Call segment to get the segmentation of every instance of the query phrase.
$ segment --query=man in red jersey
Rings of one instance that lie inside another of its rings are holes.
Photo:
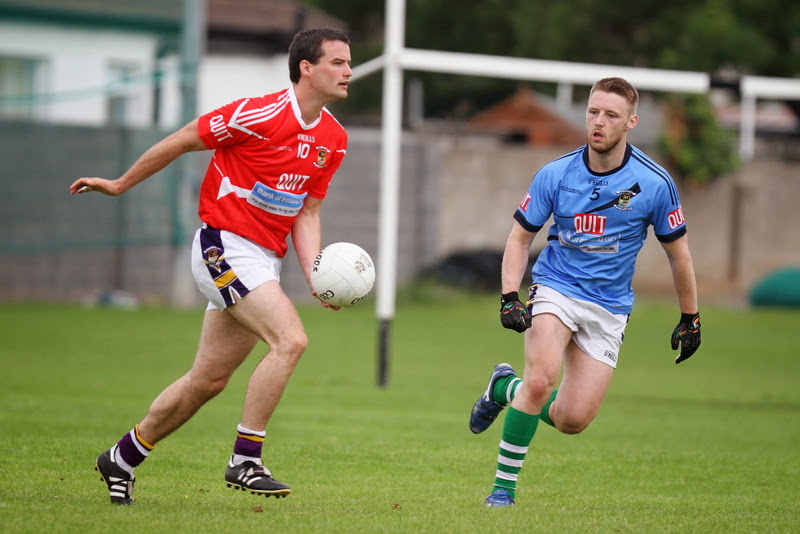
[[[297,311],[279,284],[281,261],[287,250],[287,238],[290,234],[301,266],[308,281],[313,261],[321,247],[320,209],[330,182],[346,154],[347,132],[323,106],[346,98],[352,70],[348,36],[334,29],[312,29],[296,34],[289,48],[290,88],[271,95],[242,99],[203,115],[148,149],[123,176],[113,181],[95,177],[80,178],[69,187],[72,194],[96,191],[115,197],[158,172],[186,152],[215,149],[200,190],[199,215],[203,224],[195,236],[192,249],[192,272],[201,291],[209,300],[195,360],[189,372],[170,385],[153,401],[146,416],[115,445],[98,456],[96,466],[109,490],[112,504],[133,504],[134,468],[144,461],[157,443],[188,421],[201,406],[222,391],[233,373],[261,339],[270,349],[253,371],[247,387],[242,417],[225,477],[227,486],[269,496],[287,496],[291,487],[273,478],[260,459],[266,426],[308,341]]]

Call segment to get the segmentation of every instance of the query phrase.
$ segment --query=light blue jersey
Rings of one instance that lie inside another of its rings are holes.
[[[677,189],[669,173],[640,150],[628,144],[622,166],[605,173],[593,173],[588,166],[588,147],[584,146],[544,166],[534,177],[527,193],[513,218],[527,231],[538,232],[552,215],[554,220],[548,231],[547,244],[531,270],[533,282],[548,286],[570,297],[593,302],[616,314],[630,314],[634,298],[631,282],[634,274],[636,258],[645,241],[648,227],[652,225],[658,241],[669,242],[684,236],[686,229]]]

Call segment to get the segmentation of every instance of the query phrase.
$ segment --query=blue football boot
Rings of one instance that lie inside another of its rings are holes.
[[[493,491],[493,493],[487,497],[484,503],[485,507],[505,507],[515,505],[515,499],[510,495],[506,489],[502,488],[498,488]]]
[[[469,422],[469,428],[473,433],[478,434],[486,430],[494,421],[506,405],[498,403],[492,400],[491,393],[498,379],[513,375],[516,376],[514,369],[508,363],[501,363],[495,365],[486,390],[484,394],[476,401],[472,409]]]

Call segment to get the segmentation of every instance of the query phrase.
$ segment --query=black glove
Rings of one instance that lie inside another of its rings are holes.
[[[680,347],[680,353],[674,362],[677,364],[691,357],[699,347],[701,343],[701,338],[699,313],[692,314],[682,313],[680,321],[673,331],[671,338],[671,349],[676,350]]]
[[[512,292],[501,295],[501,302],[500,317],[503,327],[514,330],[518,332],[523,332],[531,326],[531,316],[527,308],[519,299],[518,292]]]

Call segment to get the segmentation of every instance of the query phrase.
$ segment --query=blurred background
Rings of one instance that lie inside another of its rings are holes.
[[[68,194],[68,185],[80,176],[118,177],[145,149],[198,115],[239,98],[277,91],[288,86],[287,49],[293,34],[302,29],[329,25],[349,32],[354,67],[382,54],[384,45],[385,5],[373,0],[138,0],[0,0],[0,248],[8,257],[0,285],[1,300],[75,301],[123,306],[150,304],[186,307],[205,305],[190,275],[186,252],[197,225],[197,192],[211,153],[191,154],[119,198]],[[766,77],[777,85],[800,75],[800,3],[723,0],[684,1],[546,2],[538,0],[468,0],[457,3],[407,0],[405,46],[409,48],[708,73],[712,80],[709,93],[689,95],[641,91],[640,122],[629,139],[673,173],[681,193],[702,300],[738,305],[759,304],[800,306],[800,97],[744,99],[741,82],[744,76]],[[583,118],[589,86],[562,87],[549,83],[407,71],[405,75],[397,275],[401,286],[424,277],[478,291],[499,291],[499,260],[515,209],[538,167],[584,143]],[[352,82],[349,98],[330,107],[350,135],[349,153],[334,181],[323,211],[323,242],[351,241],[378,255],[382,75],[372,74]],[[634,284],[638,294],[671,295],[672,281],[666,258],[654,238],[642,250]],[[311,298],[292,252],[284,262],[283,283],[288,295],[301,301]],[[756,136],[751,140],[742,137],[745,117]]]

